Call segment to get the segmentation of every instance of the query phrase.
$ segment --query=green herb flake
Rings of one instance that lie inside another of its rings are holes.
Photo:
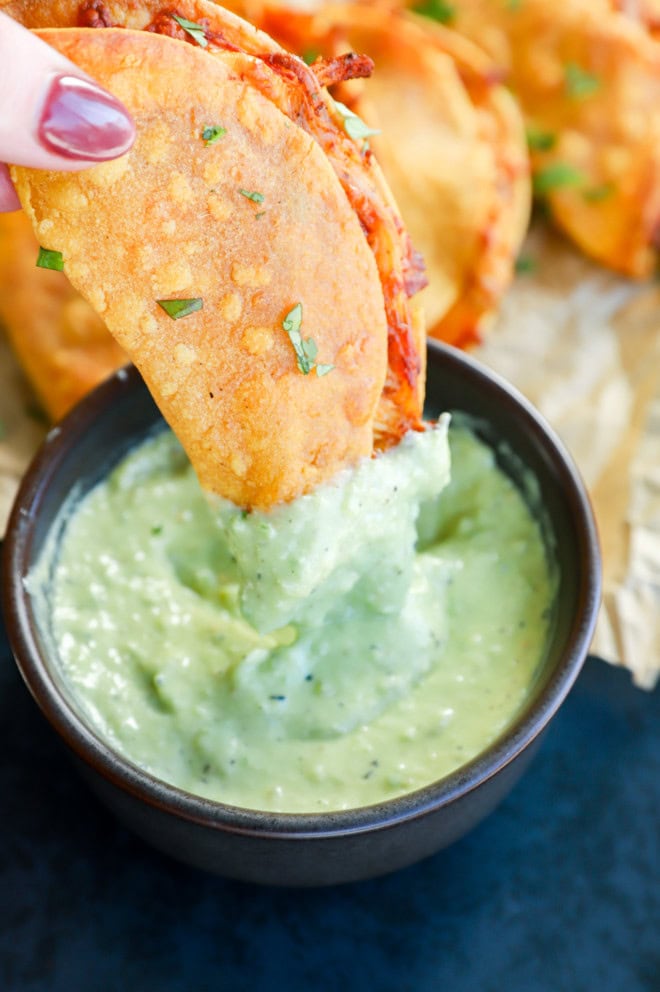
[[[443,0],[422,0],[412,7],[415,12],[446,25],[452,23],[456,14],[456,8],[454,4],[448,3]]]
[[[203,48],[208,47],[208,41],[206,37],[204,28],[199,24],[174,14],[171,14],[172,19],[198,44]]]
[[[309,66],[313,64],[319,57],[321,53],[317,50],[313,49],[309,49],[302,54],[302,58],[305,63]]]
[[[592,203],[598,203],[603,201],[610,197],[614,193],[615,187],[613,183],[605,183],[601,185],[592,187],[583,191],[583,196],[586,201]]]
[[[207,126],[201,131],[201,136],[207,146],[215,143],[227,133],[225,127],[218,125],[211,126]]]
[[[568,163],[556,162],[536,172],[533,178],[533,191],[538,196],[544,196],[553,191],[561,188],[582,186],[585,182],[585,175]]]
[[[266,211],[262,211],[255,213],[254,217],[256,218],[254,219],[260,219],[266,215]]]
[[[522,0],[506,0],[506,9],[512,12],[516,12],[519,11],[522,5]]]
[[[306,376],[316,369],[317,376],[324,376],[334,369],[334,365],[315,364],[318,348],[313,339],[303,339],[301,331],[302,323],[302,303],[297,303],[284,318],[282,326],[288,335],[294,349],[298,370]]]
[[[203,308],[203,298],[190,298],[188,299],[171,299],[157,300],[158,305],[174,320],[189,316],[191,314]]]
[[[532,127],[528,127],[526,131],[527,143],[530,150],[533,151],[543,152],[552,150],[556,144],[557,136],[553,133]]]
[[[537,268],[537,264],[535,260],[529,256],[521,255],[515,260],[515,270],[516,274],[529,274],[534,272]]]
[[[40,246],[36,266],[41,268],[59,271],[63,271],[63,256],[61,252],[53,250],[46,249]]]
[[[257,204],[262,204],[265,198],[263,194],[259,192],[244,190],[246,189],[239,189],[239,193],[246,198]]]
[[[600,89],[601,84],[599,79],[595,76],[583,69],[577,63],[568,63],[565,67],[564,74],[566,91],[569,96],[576,99],[582,99],[591,96]]]
[[[151,529],[151,534],[154,536],[158,536],[162,533],[163,529],[163,525],[154,525]]]
[[[380,130],[370,128],[364,121],[344,104],[335,100],[335,105],[342,116],[344,120],[344,128],[347,134],[354,140],[368,139],[368,137],[380,134]]]

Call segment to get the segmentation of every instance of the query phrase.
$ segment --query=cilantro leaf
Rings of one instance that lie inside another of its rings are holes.
[[[203,308],[203,298],[190,298],[188,299],[165,299],[156,301],[159,306],[174,320],[185,317]]]
[[[205,31],[202,25],[171,13],[172,19],[198,44],[203,48],[208,47],[208,41],[205,35]]]
[[[543,152],[551,150],[556,145],[557,136],[553,132],[545,131],[529,126],[526,131],[527,144],[530,150]]]
[[[533,273],[536,269],[536,261],[529,256],[521,255],[515,260],[515,270],[516,274],[528,274]]]
[[[36,266],[57,271],[63,271],[63,256],[61,252],[53,250],[46,249],[40,246]]]
[[[254,191],[250,191],[243,189],[239,189],[239,193],[243,196],[252,201],[258,204],[262,204],[265,198],[263,194],[259,192]]]
[[[454,4],[449,3],[444,0],[421,0],[413,6],[413,10],[422,15],[437,21],[442,24],[449,24],[454,20],[456,12],[456,8]]]
[[[226,128],[219,125],[215,125],[211,126],[207,126],[201,131],[201,136],[207,146],[215,143],[226,134]]]
[[[573,187],[584,185],[585,175],[568,163],[556,162],[540,170],[533,175],[533,191],[538,196],[543,196],[558,188]]]
[[[588,97],[592,95],[600,89],[601,84],[599,78],[585,70],[576,63],[568,63],[565,67],[564,73],[565,87],[567,93],[571,98],[580,99]]]
[[[302,303],[298,302],[289,312],[282,321],[282,326],[288,335],[294,349],[298,369],[302,374],[307,375],[315,369],[318,376],[324,376],[334,369],[334,365],[317,365],[315,361],[318,351],[315,341],[311,338],[303,339],[301,334],[303,312]]]
[[[349,137],[355,140],[365,139],[371,136],[381,134],[380,130],[371,128],[357,115],[353,112],[344,104],[335,100],[335,105],[344,119],[344,128]]]

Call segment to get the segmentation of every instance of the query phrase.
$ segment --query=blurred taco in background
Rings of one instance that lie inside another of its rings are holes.
[[[525,115],[536,196],[545,203],[554,221],[588,256],[628,276],[645,277],[656,268],[660,205],[660,48],[647,29],[655,25],[652,3],[630,4],[617,0],[521,0],[515,3],[486,0],[459,0],[440,5],[442,19],[482,48],[505,75]],[[438,4],[428,3],[419,8],[438,16]]]
[[[462,347],[476,340],[512,279],[515,259],[528,226],[530,202],[529,165],[521,114],[491,60],[471,42],[452,31],[385,4],[316,4],[311,12],[280,4],[233,0],[229,6],[249,17],[286,47],[301,54],[347,110],[360,119],[348,118],[348,127],[360,128],[382,167],[415,244],[423,255],[430,285],[422,293],[428,333]],[[348,53],[370,56],[376,69],[367,83],[359,79],[346,82],[326,67],[323,60],[357,57]]]
[[[50,419],[58,420],[91,389],[128,360],[125,354],[92,308],[71,285],[63,272],[36,267],[39,247],[28,219],[21,211],[0,215],[0,321],[41,405]]]

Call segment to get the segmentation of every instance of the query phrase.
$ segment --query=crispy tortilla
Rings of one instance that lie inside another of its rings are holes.
[[[304,130],[293,125],[260,89],[285,87],[279,76],[251,57],[225,49],[211,58],[201,49],[158,34],[110,30],[46,30],[39,34],[125,102],[136,120],[138,136],[134,149],[121,159],[78,174],[61,174],[14,168],[13,178],[41,245],[63,253],[65,273],[92,305],[141,371],[160,408],[183,443],[204,487],[245,506],[265,508],[307,491],[372,450],[374,422],[387,371],[387,331],[379,273],[357,217],[319,145]],[[327,375],[302,374],[283,322],[297,303],[303,303],[302,337],[315,340],[318,364],[335,366]],[[157,300],[202,299],[202,308],[181,319],[171,319]],[[227,132],[209,145],[202,137],[205,128],[218,125]]]
[[[74,289],[62,273],[36,268],[38,245],[27,217],[21,212],[0,214],[0,318],[13,348],[41,404],[52,420],[58,420],[86,393],[127,361],[125,354],[88,303]]]

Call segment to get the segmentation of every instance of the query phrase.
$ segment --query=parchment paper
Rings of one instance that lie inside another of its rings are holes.
[[[660,284],[629,282],[588,261],[545,227],[534,228],[520,257],[534,266],[530,273],[518,275],[484,344],[477,351],[476,356],[517,386],[537,407],[563,439],[578,464],[591,495],[600,532],[604,571],[603,605],[592,650],[606,660],[629,667],[638,686],[652,689],[660,671]]]
[[[518,276],[476,357],[510,380],[539,408],[563,439],[575,459],[590,490],[599,527],[604,559],[604,602],[592,651],[608,661],[628,667],[638,687],[652,689],[660,672],[660,284],[634,284],[586,260],[546,227],[534,228],[521,255],[534,269]],[[46,429],[30,415],[32,397],[0,333],[0,535],[4,532],[7,516],[20,477]]]

